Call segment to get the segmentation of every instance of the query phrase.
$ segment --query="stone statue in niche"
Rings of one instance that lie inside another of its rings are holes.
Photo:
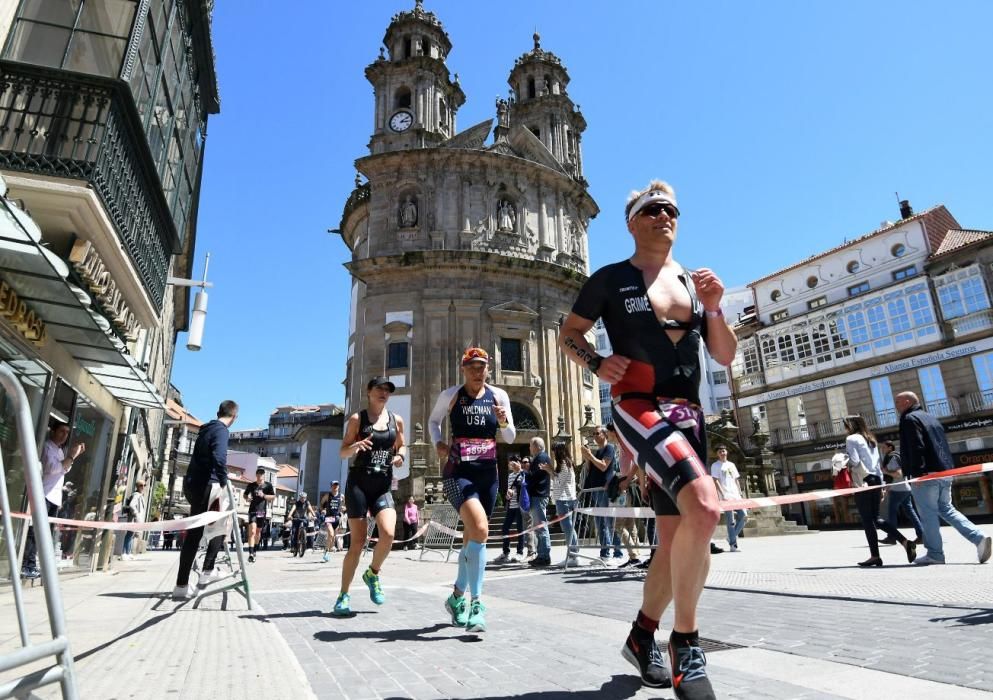
[[[582,256],[582,246],[579,228],[573,223],[571,227],[571,253],[574,257],[581,258]]]
[[[516,211],[513,203],[506,199],[502,199],[499,203],[497,212],[498,216],[498,230],[505,232],[512,232],[516,230]]]
[[[416,226],[418,214],[416,203],[411,195],[407,195],[399,210],[399,222],[401,227],[407,228]]]

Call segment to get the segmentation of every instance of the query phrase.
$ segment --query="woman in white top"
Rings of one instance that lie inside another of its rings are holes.
[[[846,452],[849,458],[849,465],[853,486],[879,486],[883,482],[878,447],[875,437],[869,430],[863,417],[859,416],[848,416],[843,421],[849,434],[846,440]],[[855,493],[854,499],[870,550],[870,558],[857,564],[861,567],[882,566],[883,562],[879,554],[877,527],[895,539],[904,547],[909,563],[913,563],[916,557],[916,546],[904,536],[890,523],[880,517],[881,489],[873,489],[868,491]]]
[[[559,522],[565,535],[568,548],[568,554],[564,566],[573,566],[578,564],[576,557],[579,552],[578,540],[574,528],[572,513],[577,503],[575,474],[573,463],[565,443],[557,442],[552,445],[552,451],[553,465],[541,465],[550,472],[552,480],[551,488],[557,516],[566,516]]]

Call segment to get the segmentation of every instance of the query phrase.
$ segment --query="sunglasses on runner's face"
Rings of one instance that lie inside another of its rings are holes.
[[[660,202],[656,202],[646,206],[639,211],[638,215],[653,218],[657,218],[663,211],[669,219],[677,219],[680,213],[677,207],[669,203]]]

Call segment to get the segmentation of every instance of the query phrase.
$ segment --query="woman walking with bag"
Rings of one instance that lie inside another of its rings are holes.
[[[849,416],[844,419],[844,424],[849,434],[846,440],[846,453],[849,459],[848,467],[853,487],[871,486],[876,487],[883,483],[878,447],[875,437],[869,430],[863,417],[859,416]],[[880,517],[881,490],[877,488],[871,490],[854,494],[854,499],[870,550],[870,558],[857,564],[863,568],[884,565],[879,553],[877,528],[881,529],[900,543],[907,553],[908,563],[913,563],[916,557],[916,547],[891,524]]]

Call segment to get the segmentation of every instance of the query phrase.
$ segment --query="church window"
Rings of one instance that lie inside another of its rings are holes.
[[[536,97],[536,89],[535,80],[533,76],[528,79],[528,98],[532,98]]]
[[[404,50],[402,58],[407,58],[411,57],[412,53],[412,39],[408,37],[404,39]]]
[[[541,136],[541,131],[539,130],[541,129],[536,126],[529,126],[528,128],[534,135],[534,136],[540,140]]]
[[[409,344],[406,342],[395,342],[388,345],[388,358],[387,369],[404,369],[409,367]]]
[[[411,98],[411,92],[409,88],[405,86],[396,89],[394,101],[394,109],[406,108],[410,108],[412,103]]]
[[[500,344],[501,354],[501,369],[505,371],[510,371],[519,372],[523,371],[522,344],[521,340],[517,338],[501,338]]]

